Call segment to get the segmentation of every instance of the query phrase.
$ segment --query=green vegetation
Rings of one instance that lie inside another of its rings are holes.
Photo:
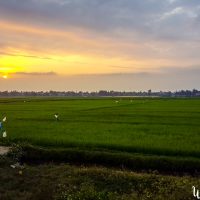
[[[79,159],[102,164],[104,161],[116,165],[121,164],[135,169],[142,168],[162,169],[167,163],[171,166],[171,170],[184,171],[200,170],[200,99],[196,98],[192,99],[184,99],[130,98],[115,99],[111,98],[92,99],[82,98],[84,99],[48,98],[33,98],[25,99],[19,98],[0,99],[0,117],[7,116],[8,120],[5,125],[8,133],[7,139],[1,138],[1,143],[25,142],[34,146],[39,146],[46,149],[52,149],[51,161],[57,158],[61,160],[75,160]],[[54,113],[59,113],[60,120],[56,121],[54,117]],[[41,160],[41,153],[36,155]],[[170,171],[170,167],[166,167],[166,171]],[[59,156],[59,152],[65,154]]]
[[[36,200],[44,199],[53,200],[121,200],[148,199],[161,200],[166,199],[175,200],[194,199],[192,193],[192,186],[200,187],[199,175],[200,169],[200,99],[196,98],[192,99],[125,98],[121,99],[105,98],[97,99],[35,98],[9,98],[0,100],[0,118],[7,116],[8,121],[4,124],[8,137],[0,139],[0,143],[4,145],[14,145],[8,157],[0,157],[0,199],[5,200],[23,200],[27,199]],[[18,162],[24,163],[24,169],[13,168],[9,165]],[[59,114],[58,122],[54,116],[55,112]],[[63,164],[68,162],[74,165]]]

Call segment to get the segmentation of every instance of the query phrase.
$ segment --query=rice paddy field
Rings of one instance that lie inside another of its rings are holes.
[[[7,121],[4,126],[8,135],[7,139],[11,141],[24,141],[36,145],[48,147],[69,147],[100,148],[111,150],[142,153],[143,154],[170,155],[178,155],[185,156],[200,157],[200,99],[141,99],[131,99],[129,98],[123,99],[37,99],[0,99],[0,119],[7,115]],[[54,114],[59,113],[59,121],[55,121]]]

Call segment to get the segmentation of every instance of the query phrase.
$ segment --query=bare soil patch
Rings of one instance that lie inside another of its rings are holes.
[[[10,149],[10,147],[0,146],[0,155],[4,155],[8,153]]]

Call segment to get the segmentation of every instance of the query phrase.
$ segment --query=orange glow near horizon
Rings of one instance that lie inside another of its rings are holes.
[[[61,75],[68,75],[91,74],[96,74],[115,73],[123,71],[124,72],[136,72],[140,69],[145,67],[145,63],[137,61],[128,60],[124,60],[120,58],[111,58],[99,57],[83,55],[70,55],[64,56],[52,55],[48,55],[49,58],[47,59],[35,56],[31,57],[25,56],[13,56],[7,55],[9,56],[4,56],[0,58],[0,67],[0,74],[14,74],[18,72],[28,72],[26,73],[33,72],[54,72]],[[11,67],[4,67],[6,66],[13,66]]]
[[[17,38],[16,47],[9,47],[4,50],[2,55],[0,51],[0,74],[14,74],[18,72],[23,72],[27,73],[38,72],[42,73],[49,72],[55,72],[56,74],[65,75],[94,74],[128,73],[133,73],[147,70],[151,70],[151,68],[156,68],[160,67],[160,63],[167,66],[171,64],[165,60],[157,59],[147,59],[133,56],[128,57],[123,55],[123,48],[129,48],[131,52],[133,48],[137,48],[137,44],[123,44],[118,41],[97,36],[97,38],[92,40],[87,37],[83,37],[81,33],[87,33],[82,30],[74,30],[68,31],[44,28],[29,25],[29,26],[22,24],[9,22],[0,20],[0,31],[6,35],[7,33],[12,35]],[[58,47],[54,49],[51,45],[55,38]],[[46,47],[38,42],[35,46],[35,41],[45,40]],[[64,43],[65,43],[74,49],[70,51],[65,46]],[[22,36],[24,40],[24,46],[20,42]],[[88,49],[92,49],[91,51],[87,51]]]

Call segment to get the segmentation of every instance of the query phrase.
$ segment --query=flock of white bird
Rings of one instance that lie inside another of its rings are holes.
[[[2,131],[2,137],[5,138],[7,137],[7,133],[5,129],[4,131],[3,124],[7,121],[7,117],[5,116],[2,120],[1,122],[0,120],[0,134]],[[57,121],[59,120],[59,115],[56,113],[54,116]]]
[[[6,130],[3,129],[3,122],[4,124],[7,120],[7,117],[5,116],[0,123],[0,132],[3,132],[2,135],[3,138],[6,138],[7,137],[7,133]],[[56,113],[54,116],[57,122],[59,119],[59,115]],[[115,103],[119,103],[120,102],[116,100]],[[132,102],[132,101],[133,100],[129,101]]]
[[[7,133],[6,130],[3,129],[3,122],[4,124],[7,120],[7,117],[4,117],[0,123],[0,131],[4,132],[2,133],[2,137],[5,138],[7,137]]]

